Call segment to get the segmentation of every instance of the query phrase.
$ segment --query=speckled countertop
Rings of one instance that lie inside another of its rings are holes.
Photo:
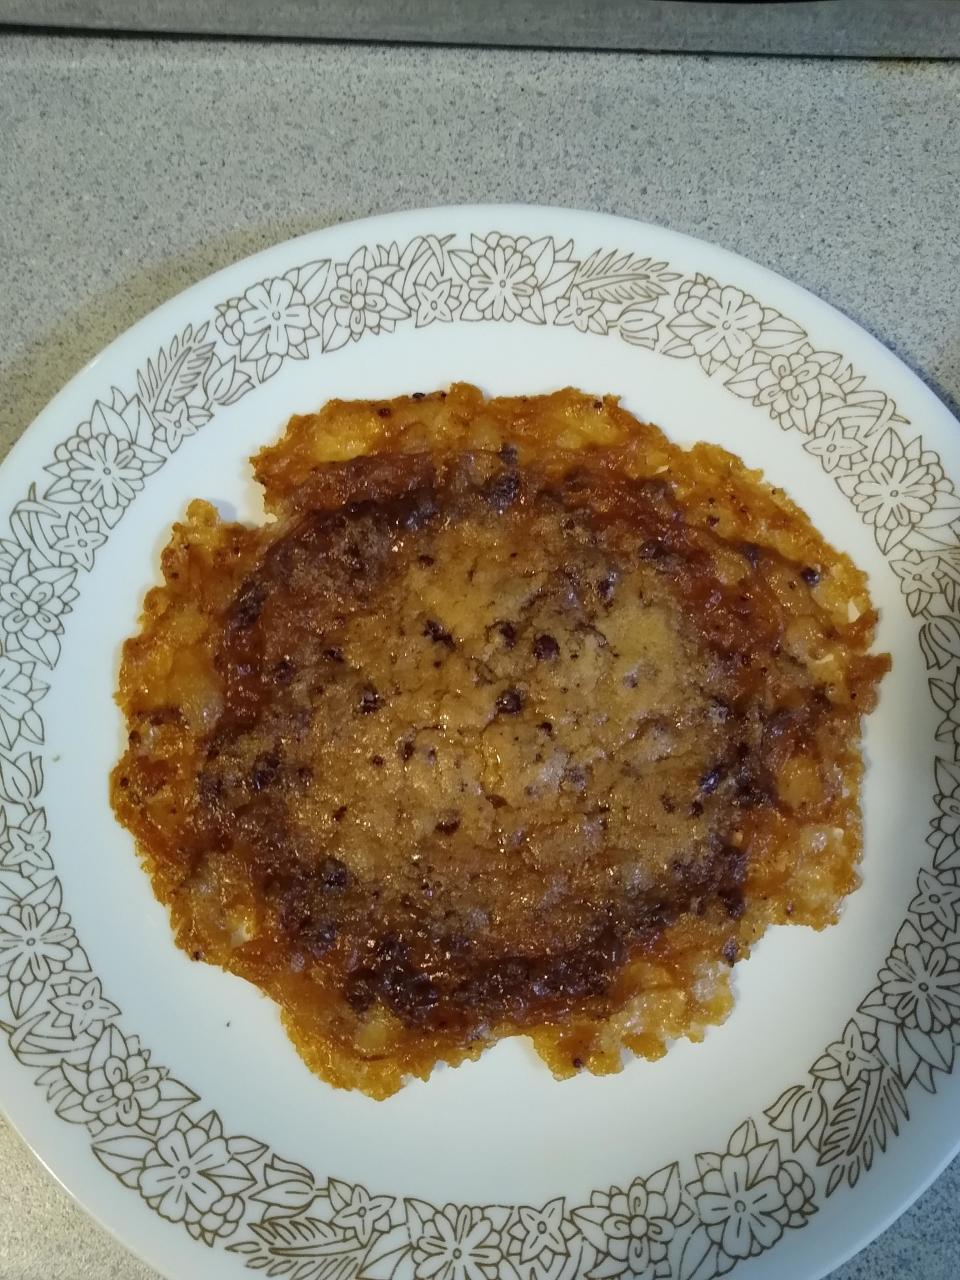
[[[960,64],[835,62],[193,41],[108,40],[9,35],[0,37],[0,443],[3,452],[76,369],[136,319],[201,276],[269,243],[333,222],[401,207],[493,200],[562,204],[641,217],[715,241],[788,275],[844,310],[895,350],[956,410],[960,397],[960,243],[957,196],[960,185]],[[0,1121],[0,1280],[146,1280],[153,1275],[72,1204]],[[960,1273],[960,1161],[896,1225],[836,1275],[844,1280],[955,1280]]]

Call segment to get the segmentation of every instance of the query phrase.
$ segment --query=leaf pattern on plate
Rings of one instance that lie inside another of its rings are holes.
[[[909,1120],[908,1094],[915,1086],[931,1092],[955,1064],[960,1035],[960,564],[960,500],[937,455],[925,446],[887,394],[869,387],[842,354],[820,349],[800,325],[731,282],[673,271],[668,262],[604,245],[582,252],[573,242],[487,231],[465,237],[416,235],[405,244],[360,244],[345,261],[314,260],[262,279],[173,336],[55,447],[44,486],[32,485],[10,513],[0,551],[0,1030],[63,1121],[86,1128],[97,1161],[152,1209],[208,1248],[225,1247],[253,1271],[306,1280],[714,1280],[806,1225],[824,1198],[861,1180]],[[560,1196],[541,1205],[433,1205],[316,1174],[251,1137],[225,1134],[221,1118],[121,1025],[122,1011],[105,994],[64,908],[41,797],[44,783],[42,699],[58,660],[72,607],[100,551],[153,474],[219,411],[274,377],[288,361],[328,357],[348,344],[437,323],[521,323],[567,328],[691,362],[798,440],[851,504],[889,562],[917,628],[933,703],[939,711],[929,866],[921,870],[903,922],[872,989],[804,1076],[732,1133],[723,1151],[700,1152],[573,1203]]]

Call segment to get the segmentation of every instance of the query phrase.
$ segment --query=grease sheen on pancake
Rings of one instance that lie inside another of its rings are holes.
[[[800,510],[729,454],[710,445],[682,451],[617,405],[575,392],[488,401],[472,386],[444,392],[381,402],[330,402],[319,414],[292,419],[282,440],[254,460],[273,521],[256,528],[222,522],[208,503],[193,502],[163,556],[164,584],[147,594],[141,632],[125,646],[118,697],[127,719],[129,744],[111,779],[114,810],[132,833],[182,948],[254,981],[280,1004],[290,1036],[311,1068],[328,1081],[383,1097],[440,1062],[457,1063],[506,1035],[526,1033],[556,1075],[618,1069],[624,1048],[654,1058],[679,1034],[696,1038],[730,1011],[729,970],[772,921],[828,925],[854,886],[860,847],[860,725],[889,659],[868,654],[876,623],[861,572],[823,540]]]

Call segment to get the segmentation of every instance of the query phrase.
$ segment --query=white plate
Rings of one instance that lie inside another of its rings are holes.
[[[960,1084],[951,1071],[960,1034],[960,764],[958,545],[960,438],[950,414],[894,357],[841,315],[775,275],[718,249],[652,226],[602,216],[521,206],[417,211],[333,228],[275,247],[204,281],[150,315],[88,366],[39,417],[0,470],[0,783],[8,823],[0,847],[0,1018],[8,1045],[0,1061],[0,1097],[12,1120],[63,1184],[131,1247],[167,1276],[242,1277],[251,1268],[293,1280],[612,1280],[618,1277],[819,1277],[881,1230],[938,1172],[960,1142]],[[774,929],[736,973],[736,1012],[700,1046],[680,1042],[661,1062],[631,1061],[619,1076],[555,1082],[521,1040],[502,1043],[476,1063],[412,1084],[385,1103],[334,1090],[310,1075],[286,1039],[274,1006],[246,983],[183,956],[107,803],[107,776],[123,741],[113,697],[120,641],[131,632],[170,524],[194,495],[250,516],[259,508],[246,459],[297,411],[311,411],[331,396],[389,396],[470,379],[490,393],[542,392],[566,384],[612,393],[680,441],[717,440],[760,467],[804,506],[824,533],[868,570],[893,668],[867,729],[865,881],[834,930]]]

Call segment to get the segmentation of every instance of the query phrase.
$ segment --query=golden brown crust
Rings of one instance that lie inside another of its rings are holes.
[[[704,444],[684,452],[618,406],[574,392],[486,401],[476,388],[456,384],[449,392],[382,402],[331,402],[317,415],[292,419],[282,440],[254,460],[274,522],[256,530],[222,522],[206,503],[193,503],[163,556],[164,585],[147,594],[141,634],[125,644],[119,691],[131,738],[111,784],[117,817],[131,830],[184,949],[253,980],[280,1002],[290,1034],[310,1066],[330,1082],[384,1096],[441,1060],[457,1063],[504,1035],[525,1031],[557,1075],[618,1069],[622,1048],[657,1057],[674,1035],[697,1036],[729,1011],[728,968],[774,920],[826,925],[857,880],[861,725],[889,659],[869,656],[875,622],[862,573],[821,539],[803,512],[725,451]]]

